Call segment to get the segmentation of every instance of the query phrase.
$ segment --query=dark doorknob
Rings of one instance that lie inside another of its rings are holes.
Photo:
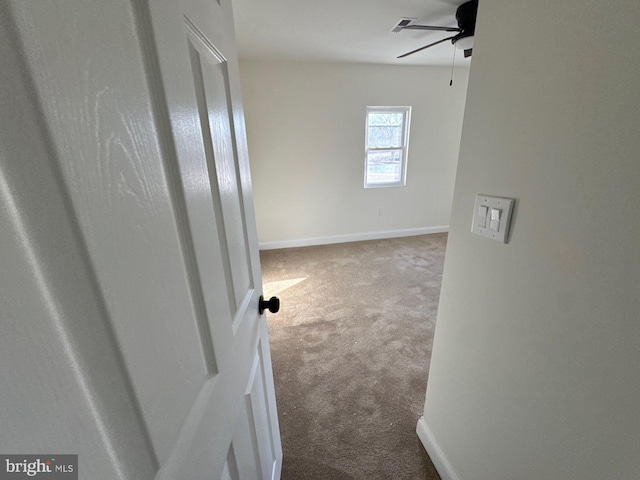
[[[259,303],[259,314],[263,314],[264,310],[266,309],[273,313],[278,313],[280,306],[280,301],[278,297],[273,296],[268,300],[264,300],[263,296],[260,296]]]

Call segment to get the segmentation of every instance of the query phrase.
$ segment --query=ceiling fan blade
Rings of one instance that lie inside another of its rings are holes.
[[[471,56],[472,54],[472,49],[467,49],[465,50],[464,51],[464,58],[467,58]]]
[[[401,58],[411,55],[418,52],[449,40],[451,40],[457,37],[457,34],[456,36],[448,37],[438,41],[432,43],[404,54],[397,57],[398,59]]]
[[[457,27],[449,27],[433,26],[413,24],[409,24],[402,27],[404,29],[425,30],[438,31],[459,32],[462,30]]]

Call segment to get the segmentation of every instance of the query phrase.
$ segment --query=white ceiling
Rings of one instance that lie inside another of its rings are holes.
[[[396,59],[397,56],[451,35],[449,32],[413,31],[406,30],[396,34],[390,32],[401,17],[416,18],[417,23],[446,26],[456,26],[455,9],[466,0],[232,0],[239,53],[240,58],[251,59],[355,62],[406,65],[451,65],[454,48],[449,41],[402,59]],[[471,59],[464,59],[460,51],[456,53],[456,66],[468,66]]]

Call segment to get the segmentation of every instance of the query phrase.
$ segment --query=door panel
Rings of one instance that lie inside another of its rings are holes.
[[[227,63],[222,55],[203,35],[192,22],[186,19],[187,31],[189,35],[190,56],[203,138],[210,178],[223,256],[227,261],[224,268],[232,312],[234,316],[248,291],[253,289],[252,275],[248,255],[248,240],[244,226],[246,222],[240,199],[239,180],[237,169],[238,161],[236,144],[232,133],[233,119],[231,115],[229,83]]]
[[[272,471],[276,462],[276,454],[271,438],[274,436],[269,422],[268,399],[265,394],[266,390],[265,386],[266,382],[264,371],[264,364],[262,356],[262,350],[259,346],[252,368],[248,385],[245,395],[246,405],[251,427],[250,430],[254,450],[257,454],[258,459],[257,464],[259,467],[258,474],[258,478],[272,478]]]

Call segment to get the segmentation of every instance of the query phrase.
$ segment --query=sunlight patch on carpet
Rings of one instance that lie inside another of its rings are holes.
[[[263,284],[264,294],[265,298],[269,298],[270,296],[279,294],[285,290],[306,280],[309,277],[302,277],[300,278],[290,279],[277,281],[267,282]]]

